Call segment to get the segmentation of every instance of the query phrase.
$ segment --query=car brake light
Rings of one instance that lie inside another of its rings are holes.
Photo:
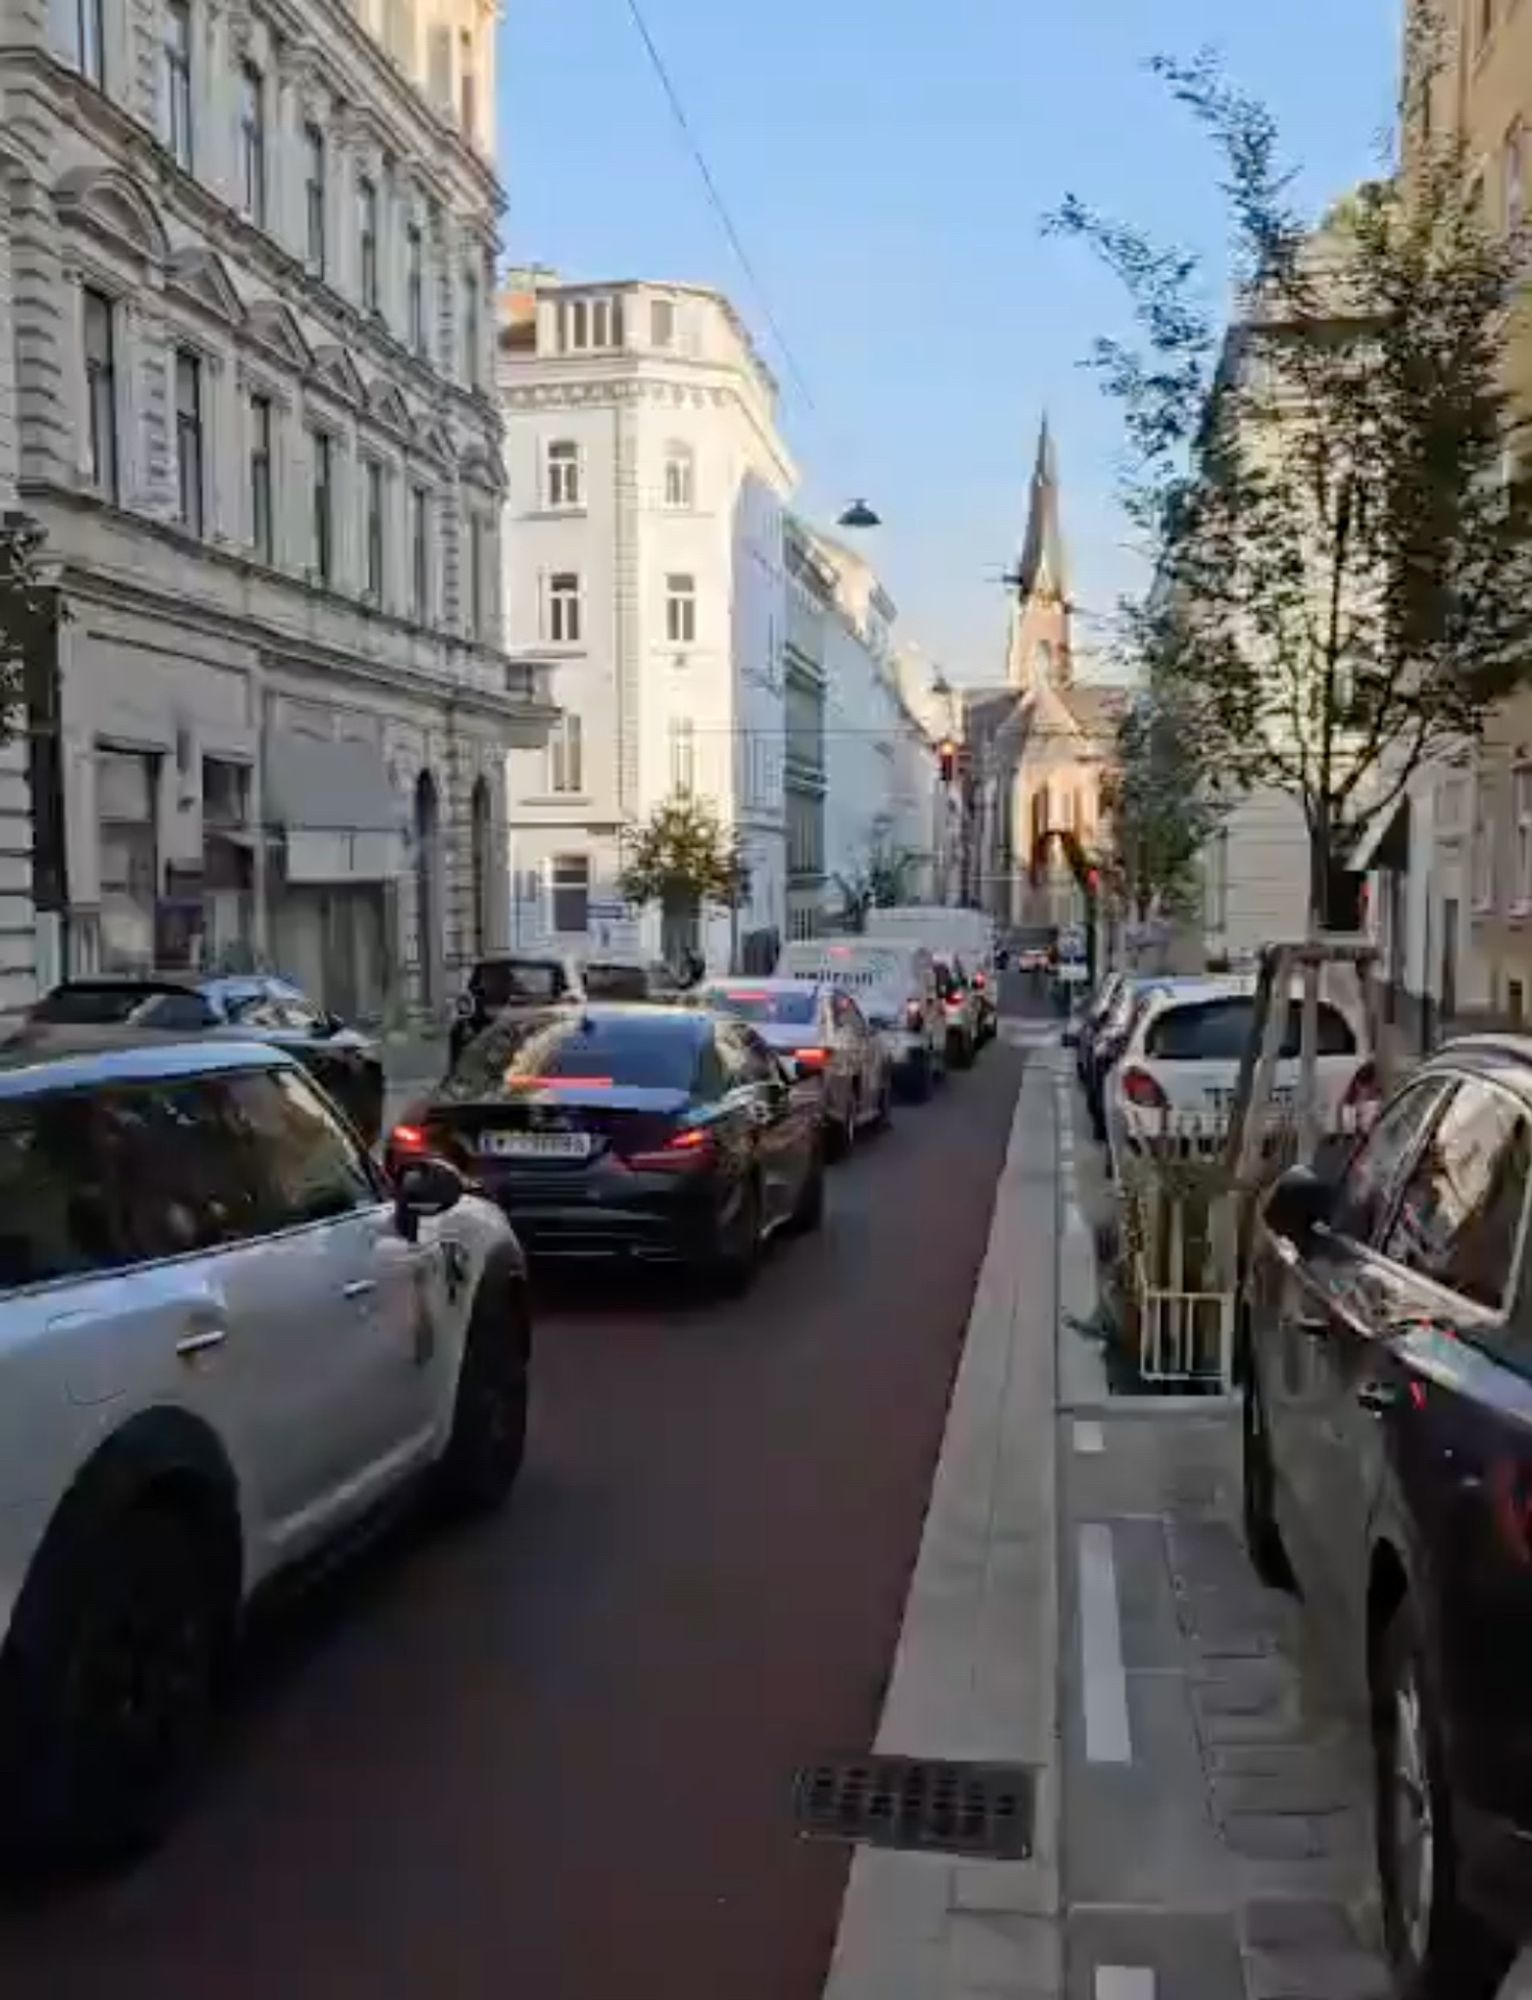
[[[1153,1076],[1141,1068],[1133,1067],[1124,1072],[1121,1082],[1123,1093],[1130,1103],[1139,1108],[1160,1110],[1168,1109],[1168,1100],[1162,1088]]]
[[[821,1047],[799,1048],[793,1052],[795,1061],[803,1068],[816,1070],[825,1068],[829,1061],[829,1052]]]
[[[689,1126],[679,1129],[660,1148],[646,1149],[625,1155],[627,1165],[634,1171],[657,1172],[687,1172],[712,1163],[716,1150],[713,1132],[709,1128]]]
[[[982,972],[976,972],[973,976],[973,984],[975,989],[982,992],[986,989],[986,975]]]
[[[428,1150],[428,1136],[423,1127],[410,1123],[400,1123],[393,1128],[388,1142],[390,1151],[410,1155],[422,1155]]]
[[[924,1023],[924,1008],[922,1002],[917,999],[912,999],[907,1003],[906,1014],[906,1020],[909,1027],[916,1030],[920,1029]]]

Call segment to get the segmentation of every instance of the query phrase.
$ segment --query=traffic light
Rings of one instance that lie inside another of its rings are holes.
[[[957,754],[957,745],[951,738],[943,740],[939,747],[939,769],[942,782],[949,784],[953,782],[956,774]]]

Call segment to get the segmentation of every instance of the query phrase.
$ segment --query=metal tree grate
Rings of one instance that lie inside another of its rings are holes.
[[[953,1853],[985,1858],[1025,1860],[1032,1854],[1035,1776],[1030,1767],[865,1755],[823,1759],[798,1771],[794,1789],[795,1817],[800,1833],[809,1838],[837,1839],[885,1847]]]

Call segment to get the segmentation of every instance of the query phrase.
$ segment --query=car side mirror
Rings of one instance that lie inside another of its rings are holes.
[[[1333,1210],[1334,1189],[1309,1167],[1298,1165],[1287,1169],[1274,1184],[1265,1201],[1264,1216],[1267,1227],[1275,1234],[1301,1247],[1311,1240],[1317,1229],[1328,1221]]]
[[[459,1203],[465,1191],[463,1178],[448,1161],[432,1157],[409,1160],[398,1169],[395,1181],[395,1218],[398,1234],[408,1243],[418,1242],[420,1221],[445,1215]]]

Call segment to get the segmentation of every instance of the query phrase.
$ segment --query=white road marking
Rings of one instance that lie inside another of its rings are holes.
[[[1105,1449],[1104,1429],[1100,1422],[1079,1419],[1074,1425],[1074,1442],[1076,1452],[1081,1455],[1102,1455]]]
[[[1154,1972],[1149,1969],[1102,1965],[1097,1967],[1095,1975],[1095,2000],[1155,2000],[1156,1984]]]
[[[1111,1527],[1103,1523],[1086,1523],[1079,1528],[1078,1562],[1084,1721],[1086,1757],[1092,1764],[1127,1764],[1133,1759],[1121,1641],[1120,1618]]]

